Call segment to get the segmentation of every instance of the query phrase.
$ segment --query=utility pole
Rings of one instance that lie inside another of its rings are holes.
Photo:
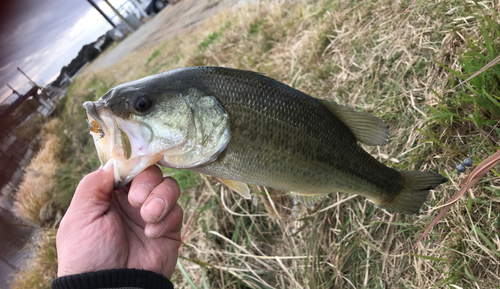
[[[47,109],[49,109],[53,106],[46,101],[46,100],[41,97],[39,97],[38,92],[35,92],[35,94],[33,96],[39,103]],[[38,86],[31,78],[18,67],[17,68],[24,76],[28,78],[29,82],[32,86],[37,88],[37,90],[40,89],[43,91],[46,89],[43,87]],[[7,84],[11,89],[13,88],[11,86]],[[14,89],[13,91],[15,91]]]
[[[135,31],[135,30],[131,24],[120,14],[118,10],[117,11],[108,0],[104,0],[104,2],[106,2],[117,16],[119,17],[131,32]]]
[[[12,94],[18,94],[16,95],[21,96],[14,88],[7,83],[7,86],[12,90]]]
[[[38,85],[25,73],[18,67],[17,66],[17,70],[21,72],[27,79],[28,77],[29,83],[33,86],[37,86],[38,88]]]
[[[125,35],[122,29],[111,20],[99,7],[96,3],[91,0],[88,0],[89,3],[105,18],[108,22],[111,25],[116,29],[117,29],[124,35]]]
[[[28,77],[29,82],[33,87],[37,87],[39,89],[43,92],[45,92],[45,87],[38,86],[26,73],[21,70],[21,68],[17,67],[17,70],[21,72],[27,79]],[[44,100],[40,99],[42,98],[37,98],[37,99],[42,105],[46,106],[49,104],[44,103]],[[10,85],[9,86],[10,88]]]

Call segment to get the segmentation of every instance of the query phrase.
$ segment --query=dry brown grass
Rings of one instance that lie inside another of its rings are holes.
[[[79,79],[81,90],[85,89],[96,79],[103,79],[111,86],[152,74],[179,67],[195,65],[217,65],[259,71],[312,95],[352,106],[380,117],[390,125],[391,142],[385,147],[365,147],[379,160],[397,169],[435,171],[447,176],[451,181],[432,193],[427,204],[419,215],[409,216],[389,213],[376,207],[366,199],[340,194],[333,194],[311,210],[292,202],[286,193],[254,187],[252,201],[243,200],[212,179],[206,179],[194,189],[184,191],[180,201],[185,213],[184,244],[180,252],[180,262],[185,273],[177,270],[172,279],[177,288],[191,288],[188,278],[199,288],[426,288],[451,286],[455,288],[497,288],[500,283],[500,239],[498,233],[499,196],[493,192],[500,187],[499,179],[491,175],[473,190],[469,208],[463,200],[453,208],[415,250],[413,255],[406,255],[414,240],[435,214],[431,207],[444,203],[457,191],[459,182],[463,177],[454,171],[455,165],[473,149],[478,159],[484,158],[493,145],[490,141],[480,147],[471,147],[468,143],[478,136],[486,137],[482,129],[467,122],[445,126],[427,119],[432,115],[428,107],[437,107],[441,101],[432,91],[440,95],[450,93],[448,83],[450,74],[433,61],[439,61],[457,70],[458,53],[466,49],[465,36],[478,37],[478,22],[469,15],[485,13],[495,17],[493,2],[481,2],[479,6],[454,0],[417,2],[405,17],[394,19],[412,3],[386,0],[368,1],[353,9],[359,2],[297,0],[293,1],[262,1],[235,11],[230,8],[205,21],[196,28],[176,36],[157,46],[135,51],[115,66]],[[428,129],[437,134],[437,138],[431,138]]]
[[[35,237],[35,241],[31,243],[27,249],[35,253],[32,259],[28,261],[20,272],[15,276],[14,280],[11,284],[11,289],[46,288],[50,288],[50,283],[57,273],[57,257],[55,243],[57,230],[49,230],[38,233]]]
[[[58,137],[54,134],[50,132],[61,126],[61,122],[57,119],[53,119],[45,125],[47,134],[43,135],[45,141],[42,148],[34,157],[26,168],[23,178],[18,188],[15,196],[14,209],[17,216],[24,220],[40,224],[44,224],[49,220],[44,212],[50,206],[49,204],[52,198],[51,190],[55,182],[53,176],[59,165],[58,154],[59,150],[58,143]]]

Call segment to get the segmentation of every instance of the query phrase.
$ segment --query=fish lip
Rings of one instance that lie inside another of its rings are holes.
[[[114,138],[111,137],[115,129],[113,125],[116,125],[116,121],[115,118],[105,104],[103,104],[99,101],[87,101],[82,105],[86,110],[87,114],[96,122],[102,130],[105,136],[107,136],[109,141],[114,145]],[[104,115],[109,115],[113,122],[108,125],[102,118],[99,114]]]
[[[83,103],[83,106],[88,114],[97,122],[100,127],[106,127],[104,122],[98,114],[97,112],[97,108],[95,102],[89,101],[87,101]]]
[[[98,126],[102,129],[103,135],[102,133],[101,138],[106,138],[108,142],[114,142],[110,131],[103,119],[99,116],[98,111],[105,113],[104,109],[102,109],[106,107],[98,101],[95,102],[91,101],[87,101],[83,103],[83,105],[89,118],[92,118],[93,121],[97,122]],[[117,168],[116,161],[110,155],[110,151],[104,151],[100,152],[100,150],[96,144],[96,148],[101,162],[101,165],[105,165],[108,161],[112,161],[115,163],[113,167],[114,167],[114,173],[115,177],[114,186],[116,188],[120,186],[118,184],[121,180],[116,179],[117,172]],[[109,146],[106,148],[104,148],[109,150]],[[99,141],[94,139],[94,142]]]
[[[99,101],[95,102],[91,101],[87,101],[82,104],[88,115],[103,129],[104,133],[103,137],[107,137],[108,141],[112,141],[112,137],[108,133],[109,131],[107,126],[103,120],[97,112],[99,108],[105,107]],[[106,162],[111,161],[114,163],[113,169],[114,179],[114,189],[117,190],[123,188],[127,184],[121,178],[118,169],[117,161],[113,159],[109,154],[106,159],[106,154],[102,154],[103,159],[101,159],[101,163],[103,166]],[[103,112],[102,108],[101,113]],[[96,148],[97,150],[97,145]]]

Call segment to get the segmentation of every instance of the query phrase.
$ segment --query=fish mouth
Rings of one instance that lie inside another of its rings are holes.
[[[90,126],[90,133],[93,137],[95,146],[102,166],[109,161],[113,161],[114,173],[114,188],[117,189],[121,188],[130,182],[136,175],[149,166],[153,165],[161,159],[162,155],[152,153],[149,147],[153,134],[151,129],[148,125],[136,120],[126,120],[116,116],[103,103],[87,101],[83,105],[87,113],[88,122]]]

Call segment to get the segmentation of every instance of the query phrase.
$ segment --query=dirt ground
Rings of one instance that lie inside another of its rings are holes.
[[[98,71],[114,65],[130,53],[138,49],[150,47],[162,42],[178,34],[196,26],[204,20],[224,8],[229,6],[238,7],[256,0],[182,0],[175,4],[169,5],[154,17],[148,21],[137,30],[120,43],[112,50],[92,63],[82,71],[82,74]]]

